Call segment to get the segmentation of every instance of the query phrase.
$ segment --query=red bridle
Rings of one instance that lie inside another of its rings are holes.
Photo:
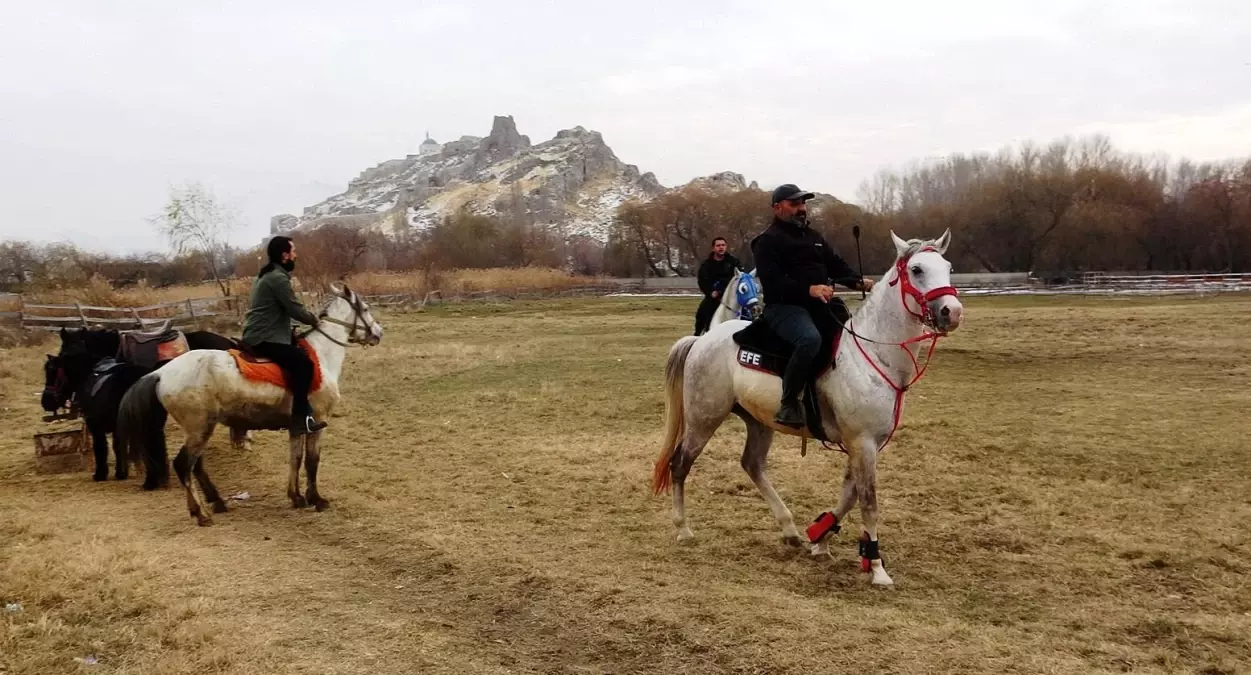
[[[924,293],[913,284],[907,270],[911,255],[907,258],[900,258],[895,265],[896,278],[888,283],[892,286],[899,285],[904,308],[923,324],[934,326],[934,317],[929,305],[933,300],[946,296],[958,296],[957,290],[951,286],[947,286],[936,288]],[[907,300],[910,296],[920,307],[920,313],[914,312],[909,306]],[[932,247],[919,249],[916,253],[931,251],[937,251]]]
[[[860,336],[853,331],[848,330],[861,354],[882,378],[896,393],[891,431],[876,451],[880,452],[891,441],[900,421],[904,393],[924,375],[930,364],[938,339],[946,334],[931,330],[915,338],[894,344],[903,350],[912,360],[916,374],[908,383],[900,385],[896,384],[863,347]],[[888,283],[892,286],[899,285],[901,301],[905,310],[924,325],[935,327],[935,317],[929,303],[938,298],[946,296],[958,297],[958,291],[950,285],[923,292],[913,284],[908,273],[910,257],[898,259],[895,266],[896,277]],[[929,340],[930,344],[924,365],[920,365],[908,345]],[[920,312],[914,312],[908,305],[909,296],[919,305]],[[838,444],[845,454],[849,452],[840,439]],[[915,252],[936,251],[933,247],[926,247]]]

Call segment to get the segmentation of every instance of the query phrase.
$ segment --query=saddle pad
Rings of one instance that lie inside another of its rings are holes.
[[[740,346],[738,351],[737,360],[740,366],[781,377],[789,359],[783,356]]]
[[[740,366],[780,377],[782,377],[790,357],[784,356],[748,347],[740,346],[737,355],[737,361]],[[837,352],[842,335],[841,329],[834,337],[828,360],[824,362],[823,367],[813,376],[814,380],[820,377],[831,368],[834,356]]]
[[[158,338],[138,339],[132,334],[122,334],[120,340],[120,348],[122,360],[142,368],[151,369],[169,361],[189,351],[189,345],[184,334],[177,329],[166,333]]]
[[[244,353],[236,349],[231,349],[226,352],[233,357],[242,377],[247,380],[272,384],[287,389],[287,385],[285,376],[280,367],[271,361],[263,360],[256,356]],[[313,376],[310,393],[318,391],[322,383],[322,378],[318,356],[305,340],[300,340],[298,344],[313,362]]]

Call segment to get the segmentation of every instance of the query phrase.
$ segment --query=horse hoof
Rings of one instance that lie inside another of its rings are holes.
[[[880,559],[871,561],[872,585],[877,586],[893,586],[893,581],[885,569]]]
[[[212,509],[214,513],[226,513],[228,510],[226,503],[223,501],[216,501],[218,502],[213,502]]]
[[[330,503],[327,499],[318,498],[312,501],[315,508],[316,512],[322,512],[330,508]]]
[[[291,498],[292,504],[294,508],[298,509],[307,507],[308,503],[304,496],[300,495],[297,495]]]
[[[210,516],[206,515],[200,515],[196,517],[197,525],[201,527],[207,527],[213,525],[213,520]]]
[[[107,473],[96,473],[92,475],[93,481],[100,482],[107,481],[108,475]]]
[[[682,528],[677,535],[677,542],[680,544],[687,544],[693,542],[695,537],[692,531],[688,528]]]
[[[123,481],[129,479],[128,473],[115,473],[115,479],[119,481]]]
[[[823,541],[823,542],[812,544],[810,553],[812,557],[817,558],[831,557],[829,550],[828,543]]]
[[[783,541],[785,545],[792,547],[799,547],[803,544],[797,534],[788,534],[783,536]]]

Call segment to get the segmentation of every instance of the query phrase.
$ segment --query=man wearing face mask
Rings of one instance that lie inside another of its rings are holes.
[[[830,247],[821,234],[808,226],[806,202],[814,197],[813,193],[803,191],[793,184],[784,184],[775,189],[772,195],[773,218],[769,227],[752,241],[751,245],[764,298],[765,309],[763,317],[775,334],[795,347],[783,376],[781,407],[774,419],[776,423],[796,428],[804,426],[804,416],[799,404],[799,397],[822,342],[822,335],[831,334],[837,327],[829,307],[835,293],[830,281],[855,290],[872,290],[873,281],[860,276]]]
[[[291,435],[310,434],[325,428],[328,423],[314,419],[308,397],[313,378],[313,363],[303,349],[293,343],[292,320],[316,327],[320,321],[299,301],[291,285],[291,274],[295,267],[296,256],[294,240],[284,236],[274,236],[267,245],[268,262],[259,272],[251,290],[250,303],[241,339],[254,355],[269,359],[281,368],[293,397]]]

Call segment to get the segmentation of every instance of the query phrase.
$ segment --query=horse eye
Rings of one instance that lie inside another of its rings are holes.
[[[912,273],[916,275],[920,275],[924,272],[920,266],[913,266],[911,269]]]

